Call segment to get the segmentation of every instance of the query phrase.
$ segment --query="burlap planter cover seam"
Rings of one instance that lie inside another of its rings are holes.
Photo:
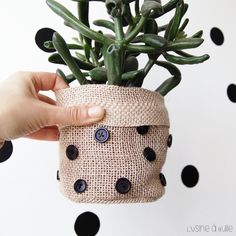
[[[158,93],[143,88],[133,87],[122,87],[113,85],[97,84],[90,84],[55,91],[57,105],[65,107],[68,106],[77,106],[80,104],[95,104],[103,106],[106,111],[105,117],[96,124],[84,126],[79,126],[59,125],[60,134],[59,153],[60,157],[59,162],[59,183],[61,193],[72,201],[80,203],[120,203],[143,202],[151,202],[160,198],[166,192],[159,176],[165,162],[167,150],[167,142],[169,134],[169,119],[167,110],[164,103],[164,97]],[[98,142],[94,137],[94,132],[100,128],[104,128],[109,132],[109,137],[107,141],[103,143]],[[74,145],[78,151],[78,156],[73,160],[68,159],[66,152],[69,145]],[[74,185],[77,180],[84,180],[84,191],[79,193],[75,191]],[[124,180],[125,177],[125,183],[121,182],[121,188],[127,189],[126,193],[122,193],[117,190],[117,186],[120,179]],[[140,134],[136,128],[141,126],[148,126],[148,131],[144,134]],[[152,157],[152,159],[147,158],[147,154]]]

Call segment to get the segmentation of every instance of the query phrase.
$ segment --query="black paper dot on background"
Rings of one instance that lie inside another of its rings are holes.
[[[5,161],[9,159],[13,152],[13,146],[11,141],[5,141],[5,142],[1,149],[0,150],[0,163]]]
[[[57,172],[56,177],[58,181],[60,181],[59,170],[57,170]]]
[[[182,174],[181,175],[182,181],[185,186],[190,188],[195,186],[198,182],[199,178],[199,173],[196,167],[192,166],[193,165],[188,165],[187,167],[186,165],[182,171]]]
[[[84,212],[78,216],[75,223],[74,228],[75,231],[78,236],[95,236],[99,230],[100,226],[100,221],[97,215],[91,212]]]
[[[227,89],[227,93],[228,97],[230,100],[230,101],[235,103],[236,101],[236,85],[234,84],[230,84]]]
[[[223,33],[219,28],[215,27],[213,27],[210,32],[210,36],[212,40],[215,44],[219,46],[223,44],[224,42],[224,37]]]
[[[42,50],[46,52],[54,52],[57,50],[53,49],[49,49],[45,47],[44,46],[44,42],[47,41],[51,41],[52,39],[53,33],[56,31],[50,28],[43,28],[39,30],[38,31],[35,36],[35,41],[38,47]]]

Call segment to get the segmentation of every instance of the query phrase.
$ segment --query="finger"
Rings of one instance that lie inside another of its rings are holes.
[[[89,104],[82,104],[78,106],[74,106],[64,107],[54,106],[47,104],[45,104],[44,109],[44,111],[40,113],[42,115],[42,119],[45,126],[56,125],[85,125],[92,124],[97,122],[103,118],[105,114],[105,110],[103,107],[95,105]]]
[[[52,105],[56,105],[56,101],[45,95],[38,93],[38,96],[39,100],[40,100],[47,103]]]
[[[45,127],[33,133],[27,135],[22,138],[27,138],[37,140],[54,141],[58,141],[59,139],[59,131],[57,126],[54,126],[50,127]]]
[[[69,88],[69,85],[59,76],[55,73],[47,72],[33,72],[32,75],[32,81],[34,84],[35,90],[38,92],[40,90],[46,91],[51,90],[55,92],[57,90],[62,89]]]

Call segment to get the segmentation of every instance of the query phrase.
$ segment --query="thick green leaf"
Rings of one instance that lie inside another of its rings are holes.
[[[129,56],[125,59],[124,68],[124,72],[133,71],[139,70],[138,69],[139,64],[137,58],[134,56]]]
[[[135,38],[132,42],[134,43],[138,42],[142,42],[156,49],[158,49],[162,48],[168,44],[166,43],[168,43],[166,39],[160,36],[153,34],[145,34],[141,35]]]
[[[90,28],[89,19],[89,1],[78,1],[77,5],[78,13],[78,17],[81,22],[85,25]],[[91,46],[91,39],[84,36],[83,37],[83,38],[86,44],[90,46]]]
[[[122,16],[123,22],[124,20],[126,24],[123,24],[123,26],[131,25],[132,27],[133,23],[134,25],[133,18],[129,4],[125,4],[124,7],[124,12]]]
[[[135,76],[131,79],[128,80],[124,85],[128,87],[142,87],[143,82],[145,77],[143,70],[139,70],[137,74],[135,74]],[[129,73],[128,71],[127,73]],[[131,71],[130,73],[132,73]],[[124,79],[123,81],[125,81]]]
[[[59,33],[55,32],[53,35],[53,40],[52,38],[54,48],[56,49],[64,61],[68,66],[80,84],[88,84],[88,82],[80,70],[80,69],[77,64],[76,60],[72,57],[65,41]]]
[[[174,76],[170,78],[163,82],[155,91],[160,93],[163,97],[164,96],[179,84],[181,80],[181,77],[179,76]]]
[[[143,16],[147,16],[152,13],[157,13],[161,14],[163,12],[163,8],[161,4],[159,2],[153,1],[145,1],[142,6],[141,9],[141,13]]]
[[[56,72],[56,74],[60,76],[68,85],[69,83],[67,79],[66,76],[62,70],[61,69],[57,69]]]
[[[174,65],[168,62],[162,61],[158,61],[158,59],[155,63],[155,64],[164,68],[168,70],[171,75],[177,76],[181,76],[181,73],[179,69]]]
[[[172,42],[168,42],[168,44],[166,46],[166,50],[168,51],[173,50],[171,51],[180,50],[194,48],[195,48],[199,46],[203,43],[204,40],[201,38],[184,38],[182,39],[176,40]]]
[[[203,31],[201,30],[199,31],[190,37],[195,38],[201,38],[203,34]]]
[[[106,20],[99,19],[94,21],[93,20],[93,24],[99,26],[104,27],[113,31],[114,33],[115,31],[114,23],[110,21]]]
[[[101,67],[97,67],[89,71],[89,75],[93,80],[105,82],[107,81],[107,70],[105,68]]]
[[[76,44],[67,44],[68,49],[76,49],[80,50],[83,49],[83,46]],[[49,49],[54,49],[53,42],[51,41],[45,41],[44,44],[45,47]]]
[[[81,61],[86,62],[86,59],[85,55],[81,54],[82,53],[75,52],[76,57]]]
[[[78,30],[80,33],[89,38],[97,41],[104,44],[109,44],[113,42],[114,41],[102,35],[91,29],[85,25],[78,19],[67,9],[64,6],[57,2],[53,0],[46,0],[48,6],[57,14],[62,17],[65,21],[64,23],[68,26],[72,27],[74,29]]]
[[[90,62],[90,46],[88,44],[84,44],[84,49],[85,57],[87,62]]]
[[[205,54],[201,56],[184,57],[176,56],[175,56],[167,53],[163,53],[164,58],[168,61],[175,64],[181,64],[179,65],[187,64],[191,65],[192,64],[196,64],[201,63],[209,59],[209,55],[207,54]]]
[[[179,32],[184,31],[184,30],[189,22],[189,20],[190,19],[186,18],[181,26],[180,25]]]
[[[145,24],[143,28],[143,33],[146,34],[157,34],[158,32],[158,26],[155,19],[151,18],[148,18],[148,19]]]
[[[174,16],[170,21],[168,26],[165,32],[164,38],[165,38],[169,41],[175,40],[173,39],[175,38],[178,31],[179,25],[180,27],[181,17],[181,5],[178,4],[176,7],[175,15]]]
[[[130,80],[130,81],[135,79],[139,76],[144,74],[142,73],[144,72],[136,70],[134,71],[130,71],[123,74],[122,75],[122,80],[126,80],[126,81]]]
[[[174,9],[175,9],[177,4],[183,1],[184,0],[171,0],[167,2],[163,7],[163,11],[158,13],[159,12],[154,13],[153,12],[150,16],[154,18],[160,17],[161,16]]]
[[[127,49],[129,53],[136,53],[134,54],[139,53],[155,53],[162,52],[163,50],[163,48],[157,49],[150,46],[142,45],[134,45],[130,44],[126,46],[126,50]]]
[[[75,60],[76,65],[79,66],[80,69],[89,70],[93,69],[95,66],[80,59],[75,57],[71,56],[73,60],[74,62]],[[48,59],[49,62],[56,64],[60,64],[64,65],[68,64],[66,62],[59,53],[53,53]]]

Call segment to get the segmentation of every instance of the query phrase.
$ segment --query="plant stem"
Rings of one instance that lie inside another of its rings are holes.
[[[128,37],[125,37],[124,43],[128,44],[130,42],[135,38],[142,29],[148,17],[146,16],[141,16],[141,17],[138,23],[135,27],[127,36]]]
[[[116,40],[121,41],[124,39],[124,34],[122,25],[121,20],[121,16],[117,16],[119,17],[114,17],[115,30],[116,36]]]
[[[158,54],[156,55],[152,58],[150,58],[145,66],[143,72],[144,70],[144,77],[148,74],[150,70],[155,63],[158,58],[161,54]]]

